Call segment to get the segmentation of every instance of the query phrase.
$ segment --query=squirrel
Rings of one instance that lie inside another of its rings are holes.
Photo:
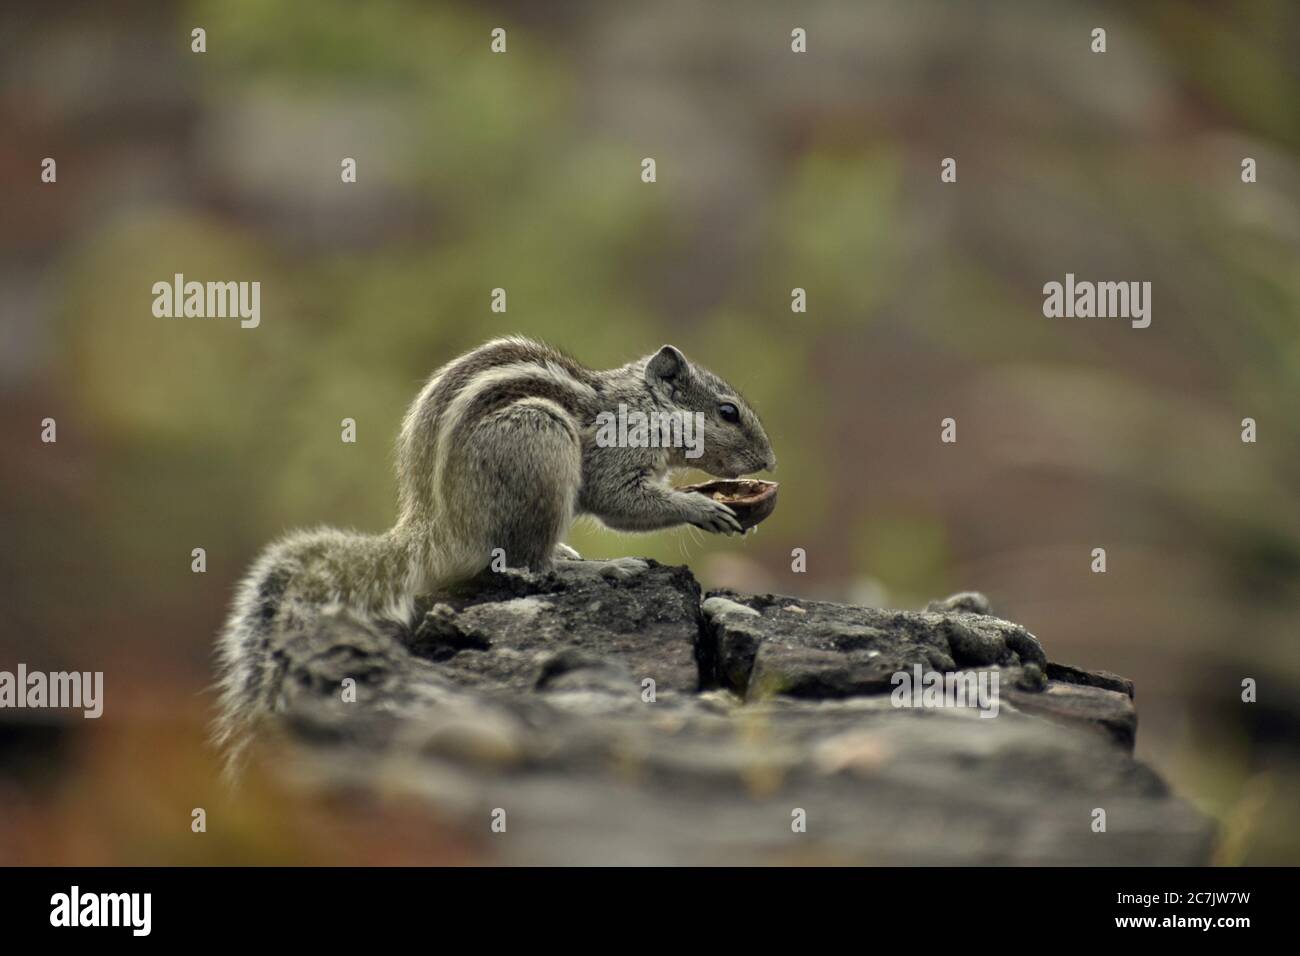
[[[227,752],[227,771],[233,773],[255,724],[274,710],[285,666],[284,645],[324,614],[349,612],[370,623],[410,627],[417,596],[436,592],[485,570],[496,554],[508,567],[546,572],[557,558],[578,558],[562,541],[575,517],[587,515],[617,531],[644,532],[688,524],[715,533],[744,533],[732,509],[708,496],[675,490],[667,483],[670,470],[690,466],[727,479],[775,468],[776,459],[759,417],[736,389],[670,345],[619,368],[595,372],[557,349],[520,336],[489,341],[436,370],[408,409],[397,440],[398,518],[389,531],[371,535],[325,528],[292,533],[266,548],[237,587],[231,612],[217,642],[219,716],[214,727],[215,742]],[[690,416],[704,427],[692,459],[678,447],[630,447],[599,440],[597,419],[625,410]]]

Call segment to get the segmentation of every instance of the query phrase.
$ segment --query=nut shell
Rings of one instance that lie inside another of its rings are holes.
[[[780,483],[754,479],[720,479],[681,487],[680,491],[705,494],[726,505],[734,512],[743,529],[747,530],[759,524],[774,512]]]

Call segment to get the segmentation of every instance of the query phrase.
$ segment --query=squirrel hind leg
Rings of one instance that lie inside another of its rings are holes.
[[[489,553],[502,548],[506,566],[537,571],[550,570],[559,545],[572,523],[581,480],[582,458],[580,437],[574,419],[559,405],[546,399],[531,397],[517,401],[483,419],[461,445],[464,467],[456,483],[481,510],[482,520],[476,535]]]

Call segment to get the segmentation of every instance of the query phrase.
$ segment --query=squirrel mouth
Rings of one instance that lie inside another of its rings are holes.
[[[779,483],[757,479],[723,479],[679,487],[679,491],[704,494],[730,508],[735,514],[743,529],[748,530],[765,520],[775,510]]]

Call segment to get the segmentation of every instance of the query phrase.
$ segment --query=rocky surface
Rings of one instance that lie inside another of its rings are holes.
[[[422,797],[441,821],[453,820],[496,861],[541,863],[876,863],[1195,864],[1209,860],[1212,826],[1131,755],[1136,726],[1132,686],[1122,678],[1050,662],[1039,641],[1021,626],[992,616],[980,595],[962,594],[918,612],[880,610],[784,597],[702,592],[688,569],[625,559],[563,562],[551,575],[487,574],[428,606],[412,633],[384,633],[345,615],[294,644],[281,695],[280,741],[297,758],[285,765],[306,785]],[[998,708],[894,707],[892,674],[923,670],[998,677]],[[505,811],[506,833],[489,829],[495,810]],[[1106,833],[1092,832],[1095,809],[1106,812]],[[358,682],[355,702],[339,690],[349,676]],[[806,833],[791,826],[802,815]]]

